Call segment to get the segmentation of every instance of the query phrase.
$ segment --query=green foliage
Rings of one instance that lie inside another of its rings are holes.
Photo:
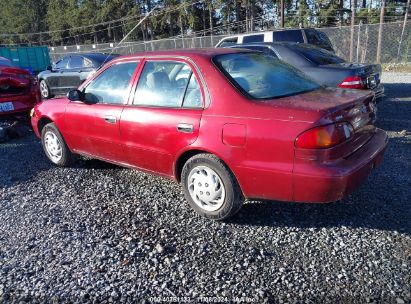
[[[52,45],[98,43],[121,40],[154,6],[158,6],[159,11],[149,18],[135,31],[131,33],[130,40],[145,40],[166,38],[178,35],[206,35],[250,31],[262,29],[261,22],[259,27],[255,27],[259,18],[264,18],[265,27],[279,25],[279,0],[204,0],[200,2],[193,0],[8,0],[2,2],[0,12],[0,44],[45,44]],[[332,26],[350,24],[350,0],[285,0],[285,25],[289,27]],[[356,22],[371,23],[379,22],[380,7],[381,0],[358,0]],[[386,21],[400,20],[404,13],[405,0],[387,1]],[[42,34],[26,34],[42,32]]]

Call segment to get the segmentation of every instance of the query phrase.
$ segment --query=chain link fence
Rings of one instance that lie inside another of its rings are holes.
[[[116,48],[117,43],[111,43],[50,47],[50,54],[53,61],[67,54],[97,52],[109,53],[113,51],[118,54],[125,55],[148,51],[167,49],[190,48],[213,47],[223,38],[228,35],[215,35],[211,36],[191,37],[180,37],[157,40],[142,42],[125,42]],[[411,26],[410,22],[407,23],[403,35],[401,46],[400,45],[401,35],[403,27],[403,22],[383,23],[382,25],[381,56],[381,63],[402,62],[411,62]],[[378,37],[380,24],[362,24],[354,26],[353,52],[352,61],[359,62],[375,62],[377,57]],[[343,27],[319,28],[319,30],[327,34],[333,45],[337,55],[347,60],[350,60],[350,50],[351,26],[345,26]]]

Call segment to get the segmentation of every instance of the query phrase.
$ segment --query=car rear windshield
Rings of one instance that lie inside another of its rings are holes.
[[[216,65],[233,83],[237,87],[248,96],[254,99],[269,99],[293,95],[317,89],[321,87],[298,70],[273,56],[261,53],[236,53],[220,55],[216,56],[213,60]]]
[[[345,62],[345,60],[337,56],[333,53],[329,51],[320,48],[312,45],[302,44],[292,45],[291,47],[312,62],[318,65],[325,65],[332,64],[341,63]]]

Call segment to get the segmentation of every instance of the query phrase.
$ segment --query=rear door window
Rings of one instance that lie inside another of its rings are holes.
[[[183,107],[197,108],[202,106],[201,91],[197,80],[190,67],[185,63],[178,61],[148,61],[145,64],[138,83],[133,102],[134,105],[142,105],[158,107]]]
[[[277,31],[273,32],[273,41],[288,41],[295,42],[304,43],[304,39],[301,30],[287,30],[285,31]]]
[[[249,43],[260,42],[264,42],[264,34],[257,34],[259,35],[254,35],[244,36],[243,39],[243,43]]]
[[[297,44],[299,45],[289,46],[293,49],[299,53],[312,62],[318,65],[324,65],[341,63],[345,62],[345,60],[337,56],[333,53],[324,49],[312,45],[304,44]]]

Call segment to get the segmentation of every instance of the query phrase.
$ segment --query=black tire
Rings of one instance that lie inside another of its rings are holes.
[[[181,180],[184,194],[191,207],[200,215],[207,218],[217,220],[223,220],[231,217],[239,211],[244,201],[244,197],[236,179],[227,166],[217,157],[211,154],[198,154],[189,159],[185,164],[182,171]],[[202,208],[194,201],[190,193],[188,179],[193,169],[200,166],[212,169],[218,176],[220,178],[225,189],[225,197],[220,208],[214,211],[209,211]]]
[[[46,81],[47,80],[41,79],[39,84],[40,90],[41,95],[43,99],[48,99],[53,97],[50,92],[49,86],[48,85]]]
[[[76,160],[76,155],[71,152],[58,129],[54,123],[49,123],[42,129],[41,134],[41,140],[44,151],[46,155],[53,164],[63,167],[67,167],[73,164]],[[61,157],[57,160],[53,158],[51,154],[48,150],[45,143],[46,139],[45,137],[50,133],[54,134],[57,138],[60,144],[61,148]]]

